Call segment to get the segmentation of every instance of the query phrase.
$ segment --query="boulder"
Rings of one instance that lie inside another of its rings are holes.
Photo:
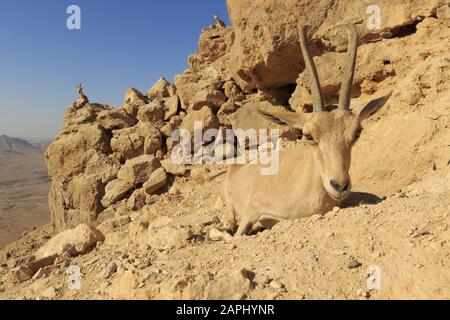
[[[252,287],[249,278],[248,271],[244,269],[237,269],[235,270],[224,270],[219,273],[210,284],[207,290],[206,299],[211,300],[240,300],[245,298],[247,293],[251,290]]]
[[[107,184],[105,188],[105,194],[101,200],[101,204],[106,208],[115,203],[125,198],[126,195],[135,187],[132,181],[125,180],[119,179],[115,179]]]
[[[170,96],[170,90],[171,84],[163,77],[161,77],[145,95],[151,99],[161,99],[166,98]]]
[[[152,155],[143,155],[127,161],[126,162],[119,171],[117,177],[123,181],[131,182],[133,186],[146,182],[150,177],[153,172],[160,167],[159,161]]]
[[[27,263],[12,270],[11,273],[11,277],[13,282],[20,283],[32,279],[35,274],[41,269],[51,265],[54,263],[56,256],[52,255],[53,256],[44,257]]]
[[[127,105],[137,105],[137,106],[146,104],[149,102],[147,97],[144,96],[141,92],[134,88],[129,88],[125,94],[124,104]]]
[[[99,175],[93,174],[95,175],[86,175],[75,177],[72,182],[72,192],[73,206],[83,212],[90,214],[95,215],[99,213],[104,209],[101,201],[104,195],[105,191],[105,184],[102,180],[102,177]]]
[[[168,178],[166,173],[164,169],[162,167],[157,169],[150,175],[150,176],[148,180],[144,183],[143,188],[146,194],[152,194],[154,193],[163,187],[164,187],[167,182]]]
[[[169,226],[165,226],[156,230],[152,228],[149,228],[147,244],[148,243],[153,249],[162,251],[171,249],[175,248],[179,248],[187,241],[192,238],[193,234],[192,230],[189,228]]]
[[[164,119],[166,110],[164,105],[161,102],[155,101],[148,104],[141,106],[137,114],[137,119],[142,122],[149,122],[153,124],[157,124],[162,122]]]
[[[165,105],[167,110],[165,113],[165,119],[166,121],[170,119],[171,117],[176,115],[178,113],[179,107],[179,97],[176,95],[166,99],[164,102]]]
[[[89,159],[88,151],[93,150],[101,151],[107,153],[111,150],[110,148],[108,135],[103,127],[95,125],[83,125],[75,131],[70,133],[61,133],[53,143],[48,148],[46,154],[46,159],[48,171],[51,177],[67,177],[78,174],[84,169],[86,163]]]
[[[184,83],[185,79],[185,75],[182,75],[175,78],[177,84],[178,92],[182,106],[186,109],[200,110],[205,106],[207,106],[213,110],[217,111],[223,103],[227,101],[227,98],[223,92],[221,92],[221,82],[214,81],[214,82],[203,80],[198,80],[194,82],[190,82]]]
[[[182,165],[174,164],[171,158],[167,158],[161,161],[161,165],[167,173],[169,173],[176,176],[183,176],[185,175],[187,170],[185,165]]]
[[[233,40],[232,36],[233,30],[230,28],[217,28],[214,26],[210,26],[202,31],[201,35],[198,42],[198,53],[191,55],[188,59],[189,67],[194,71],[198,72],[215,63],[219,62],[229,53]]]
[[[209,87],[198,91],[194,94],[193,98],[190,102],[189,106],[194,110],[201,110],[205,106],[209,107],[212,111],[216,112],[220,109],[221,105],[227,101],[225,94],[218,90]]]
[[[129,223],[131,221],[130,220],[129,216],[125,215],[123,216],[117,217],[105,220],[100,224],[97,226],[97,230],[99,230],[103,235],[107,235],[107,234],[112,232],[116,229],[121,227]]]
[[[136,120],[131,117],[124,109],[120,109],[116,110],[106,110],[99,113],[97,118],[98,124],[108,130],[121,129],[133,126],[136,124]]]
[[[120,130],[114,130],[112,139],[111,140],[111,147],[113,151],[119,153],[124,161],[144,154],[153,154],[162,147],[162,139],[160,131],[152,124],[148,122],[145,123],[140,123],[133,127]]]
[[[82,125],[91,124],[95,123],[97,119],[97,115],[101,112],[105,110],[112,110],[112,108],[106,105],[89,103],[79,109],[74,105],[69,106],[65,114],[63,126],[63,130],[67,132],[71,132],[76,130]]]
[[[189,112],[183,120],[182,124],[181,124],[180,128],[189,131],[192,135],[194,132],[194,128],[195,122],[201,122],[203,130],[214,129],[219,129],[219,123],[217,118],[214,114],[209,107],[206,106],[201,109]]]
[[[67,251],[73,256],[83,254],[94,247],[98,241],[104,241],[104,237],[102,233],[95,229],[85,224],[81,224],[75,228],[64,231],[58,234],[51,239],[42,247],[35,254],[36,259],[42,259],[50,257],[55,257],[60,255]]]

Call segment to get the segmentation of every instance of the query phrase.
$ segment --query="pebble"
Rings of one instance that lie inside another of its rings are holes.
[[[49,287],[40,294],[41,297],[48,299],[52,299],[56,298],[56,289],[53,287]]]
[[[348,267],[349,269],[353,269],[358,268],[362,266],[362,263],[355,259],[354,259],[349,262]]]
[[[105,279],[107,279],[112,276],[116,271],[117,273],[117,264],[114,262],[112,262],[108,264],[104,270],[102,276]]]
[[[358,297],[365,298],[369,298],[370,296],[370,292],[366,290],[364,290],[358,289],[356,293]]]
[[[286,288],[285,288],[284,284],[280,283],[282,282],[277,281],[273,280],[275,281],[271,281],[269,285],[272,289],[278,290],[280,292],[287,292]]]

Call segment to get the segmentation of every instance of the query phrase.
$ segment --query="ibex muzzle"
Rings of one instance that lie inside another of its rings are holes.
[[[356,114],[350,108],[351,93],[356,61],[358,40],[356,28],[352,25],[345,25],[349,40],[347,69],[341,87],[338,106],[324,106],[319,80],[314,62],[307,45],[307,25],[300,28],[300,41],[306,70],[309,75],[313,104],[313,113],[298,113],[285,111],[267,112],[259,112],[267,119],[278,124],[302,129],[305,144],[280,152],[279,172],[271,176],[260,176],[258,165],[235,165],[229,169],[225,185],[225,199],[234,216],[239,216],[241,221],[236,236],[246,234],[255,222],[267,219],[284,219],[305,217],[317,214],[323,214],[339,204],[349,195],[351,188],[351,180],[349,174],[352,147],[362,132],[361,121],[378,111],[389,100],[390,94],[370,102]]]

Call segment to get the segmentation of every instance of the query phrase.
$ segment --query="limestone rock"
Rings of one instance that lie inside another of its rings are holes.
[[[134,211],[139,210],[145,206],[146,202],[146,195],[143,189],[139,189],[133,192],[133,193],[128,200],[127,203],[128,208],[132,211]]]
[[[111,147],[113,151],[119,153],[124,161],[125,160],[146,154],[153,154],[162,147],[162,139],[160,131],[155,126],[148,122],[144,123],[140,123],[134,127],[121,130],[114,130],[112,139],[111,140]]]
[[[150,176],[156,169],[160,167],[159,161],[152,155],[143,155],[127,161],[122,167],[119,171],[117,177],[122,180],[130,182],[134,185],[142,184],[148,180]]]
[[[51,265],[54,263],[56,256],[52,255],[44,258],[39,258],[34,261],[32,261],[16,268],[11,271],[12,282],[20,283],[29,280],[41,269]]]
[[[355,6],[352,1],[338,1],[328,0],[322,1],[286,0],[281,6],[279,1],[226,0],[234,33],[234,40],[230,53],[230,64],[234,79],[241,88],[251,89],[258,88],[274,88],[281,87],[294,83],[304,66],[298,39],[298,26],[302,23],[312,25],[313,39],[319,39],[329,48],[336,47],[338,51],[345,51],[345,34],[340,33],[339,37],[333,36],[332,32],[338,33],[333,27],[342,23],[342,19],[346,16],[346,23],[360,24],[359,32],[362,43],[366,43],[378,38],[391,37],[395,30],[413,23],[423,17],[428,17],[433,15],[440,1],[413,2],[407,5],[401,2],[396,2],[385,0],[378,1],[376,5],[380,7],[383,13],[382,30],[371,30],[366,27],[366,22],[360,23],[361,17],[368,17],[366,12],[368,5]],[[321,51],[320,46],[314,45],[313,55],[319,55]]]
[[[77,255],[85,253],[94,246],[95,246],[98,241],[104,241],[104,236],[97,230],[92,228],[85,224],[81,224],[75,228],[64,231],[58,234],[51,239],[42,247],[36,252],[35,257],[38,259],[42,259],[63,254],[65,251],[69,252],[73,255]]]
[[[156,250],[168,250],[174,248],[179,248],[188,240],[193,236],[192,230],[189,228],[179,228],[172,226],[166,226],[156,230],[152,229],[154,228],[149,229],[148,238],[148,244]]]
[[[102,204],[105,208],[123,199],[134,187],[133,181],[124,180],[120,179],[115,179],[106,185],[105,190],[105,194],[101,201]]]
[[[157,124],[162,122],[164,120],[165,114],[165,106],[160,102],[155,101],[148,104],[144,105],[140,107],[137,115],[137,119],[142,122],[149,122],[153,124]]]
[[[124,104],[129,105],[143,105],[147,103],[148,103],[148,98],[144,96],[141,92],[134,88],[129,88],[131,89],[128,89],[125,95]]]
[[[191,134],[194,133],[194,128],[195,122],[200,122],[202,126],[203,130],[214,129],[219,129],[219,124],[217,118],[211,110],[211,109],[206,106],[199,110],[193,111],[188,113],[181,124],[180,128],[189,131]]]
[[[179,176],[183,176],[186,174],[187,170],[185,165],[180,165],[174,164],[170,157],[161,161],[161,165],[167,173],[174,174],[172,175]]]
[[[130,220],[129,216],[126,215],[115,218],[108,219],[104,221],[99,225],[97,226],[97,230],[101,232],[104,236],[105,235],[112,232],[116,229],[121,227],[129,223],[131,221]]]
[[[133,126],[137,121],[131,117],[124,109],[119,109],[117,110],[106,110],[99,113],[97,118],[99,125],[103,127],[108,130],[121,129]]]
[[[251,288],[251,283],[248,277],[248,271],[244,269],[239,269],[237,270],[224,270],[217,275],[208,288],[206,298],[209,300],[239,300],[244,299]]]
[[[152,172],[148,180],[144,183],[143,187],[144,191],[148,194],[152,194],[154,193],[163,187],[164,187],[167,182],[168,178],[166,173],[164,169],[161,167]]]
[[[179,97],[176,95],[175,95],[171,97],[167,99],[166,99],[164,103],[167,109],[167,110],[165,113],[165,120],[169,120],[170,118],[178,113],[179,107]]]
[[[76,131],[70,134],[64,133],[60,134],[57,138],[48,148],[46,154],[46,160],[49,173],[51,177],[60,176],[65,177],[78,174],[83,170],[85,163],[90,159],[87,155],[87,151],[92,150],[98,150],[107,153],[110,149],[109,140],[107,134],[103,128],[95,125],[80,126]]]
[[[232,28],[217,28],[212,26],[203,30],[198,42],[198,52],[188,58],[188,62],[191,69],[197,72],[205,69],[206,66],[217,65],[217,69],[220,69],[220,63],[229,52],[232,44]]]
[[[171,84],[163,77],[161,77],[145,95],[151,99],[157,99],[166,98],[170,96],[170,92],[169,94]]]
[[[83,176],[75,177],[72,182],[72,192],[73,206],[77,208],[81,211],[89,213],[96,214],[100,213],[104,209],[101,203],[101,199],[103,198],[105,190],[105,183],[103,183],[101,175],[85,175]]]

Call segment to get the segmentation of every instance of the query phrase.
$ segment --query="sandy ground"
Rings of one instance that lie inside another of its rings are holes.
[[[26,230],[43,225],[50,222],[47,197],[50,184],[50,180],[48,176],[43,155],[39,153],[31,153],[29,154],[20,154],[0,155],[0,248],[8,243],[17,239]]]

